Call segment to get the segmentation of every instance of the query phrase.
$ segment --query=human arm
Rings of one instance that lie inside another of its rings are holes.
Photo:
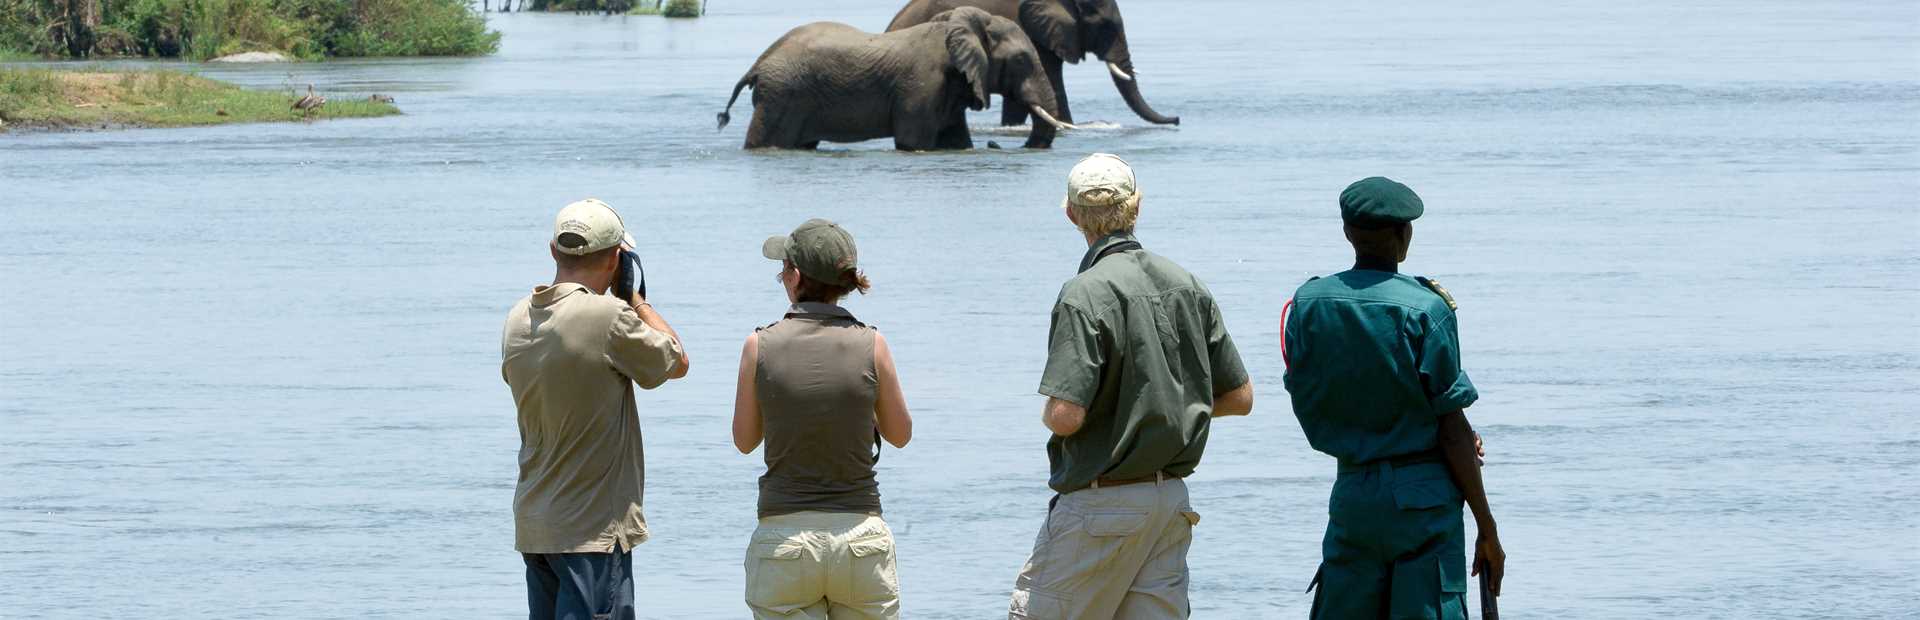
[[[1473,574],[1477,576],[1482,569],[1489,572],[1489,589],[1497,597],[1504,572],[1505,554],[1498,536],[1496,524],[1486,497],[1479,463],[1480,455],[1479,441],[1463,411],[1457,410],[1439,417],[1438,442],[1451,477],[1460,490],[1475,520],[1478,534],[1473,563]]]
[[[913,424],[896,371],[894,361],[884,336],[875,331],[874,360],[877,388],[877,395],[875,407],[876,425],[883,438],[896,448],[904,448],[911,440]]]
[[[1086,419],[1088,403],[1092,402],[1097,393],[1107,353],[1111,346],[1098,322],[1073,306],[1062,303],[1055,306],[1049,337],[1049,349],[1039,392],[1049,397],[1043,408],[1042,422],[1054,435],[1069,436],[1079,431]]]
[[[744,345],[739,366],[732,426],[732,435],[735,447],[743,454],[751,453],[762,442],[764,434],[755,385],[757,378],[758,336],[757,332],[748,336]]]
[[[619,304],[615,302],[617,310],[612,322],[604,352],[605,359],[614,370],[644,389],[653,389],[672,379],[685,376],[685,354],[676,336],[671,332],[648,323],[643,313],[658,318],[649,307],[636,308],[631,304]]]
[[[678,345],[682,344],[676,333],[664,319],[643,296],[636,292],[629,301],[630,304],[645,324],[668,335]],[[685,377],[688,373],[690,368],[690,358],[686,352],[684,346],[676,346],[677,362],[667,375],[667,379],[676,379]]]
[[[1070,436],[1077,432],[1083,426],[1086,415],[1086,407],[1055,397],[1049,397],[1043,409],[1043,424],[1056,435],[1063,436]]]
[[[1238,387],[1215,396],[1212,417],[1235,416],[1249,415],[1253,407],[1254,398],[1253,385],[1249,380]]]

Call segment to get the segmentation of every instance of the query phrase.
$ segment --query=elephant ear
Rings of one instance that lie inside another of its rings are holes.
[[[928,21],[939,22],[952,22],[961,24],[969,28],[983,41],[987,41],[987,28],[993,16],[983,10],[973,7],[958,7],[935,15]]]
[[[971,99],[968,106],[974,110],[983,110],[988,106],[987,73],[989,60],[980,36],[975,35],[972,29],[960,23],[947,22],[943,24],[946,31],[946,43],[952,67],[964,76],[968,83]]]
[[[1019,24],[1038,49],[1045,49],[1068,63],[1077,63],[1085,56],[1080,44],[1078,17],[1065,3],[1058,0],[1022,0],[1018,8]]]

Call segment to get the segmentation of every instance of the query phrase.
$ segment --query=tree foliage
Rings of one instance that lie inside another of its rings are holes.
[[[242,51],[279,51],[305,58],[333,56],[478,55],[496,51],[500,34],[486,29],[484,18],[464,0],[0,0],[0,48],[49,56],[145,56],[205,59]]]

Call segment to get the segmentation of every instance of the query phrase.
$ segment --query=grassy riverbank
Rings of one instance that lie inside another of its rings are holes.
[[[371,117],[399,114],[395,105],[364,100],[330,101],[309,116],[289,107],[303,92],[247,90],[228,83],[174,71],[79,71],[0,68],[0,118],[5,130],[122,127],[172,127],[317,119]]]
[[[484,55],[497,51],[500,33],[486,29],[485,19],[465,0],[0,0],[0,56],[26,54],[42,57],[176,57],[201,60],[247,51],[273,51],[304,59],[365,56],[435,56]]]

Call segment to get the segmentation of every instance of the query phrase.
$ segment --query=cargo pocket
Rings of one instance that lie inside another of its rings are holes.
[[[895,543],[890,531],[883,530],[848,541],[848,552],[853,556],[850,562],[855,583],[853,588],[864,603],[879,603],[898,598],[898,586],[894,548]]]
[[[1391,618],[1444,618],[1446,609],[1460,608],[1466,589],[1463,563],[1445,561],[1445,554],[1427,556],[1399,563],[1395,566],[1391,588]]]
[[[800,591],[810,563],[804,557],[807,552],[803,534],[781,536],[776,533],[757,532],[749,546],[746,561],[746,600],[755,609],[785,610],[801,608],[817,599],[819,594]]]
[[[1009,620],[1058,620],[1068,618],[1072,609],[1071,598],[1062,594],[1040,589],[1017,589],[1013,592],[1009,612]]]
[[[1324,573],[1324,562],[1317,569],[1315,574],[1307,587],[1306,592],[1312,594],[1312,598],[1309,616],[1309,620],[1319,620],[1321,611],[1321,603],[1324,589],[1319,587],[1322,581]]]
[[[1463,562],[1449,561],[1443,556],[1435,558],[1441,577],[1441,591],[1445,593],[1463,595],[1468,591],[1467,571]]]

